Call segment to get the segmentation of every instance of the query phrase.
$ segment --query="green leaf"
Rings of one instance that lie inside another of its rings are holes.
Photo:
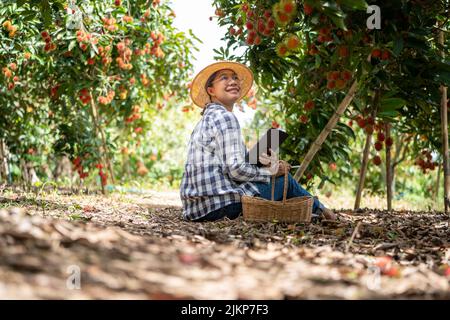
[[[445,70],[437,70],[435,76],[435,81],[438,82],[439,82],[447,86],[450,86],[450,72],[449,72]]]
[[[410,33],[407,35],[409,36],[406,40],[405,46],[408,47],[424,50],[425,51],[429,49],[429,45],[426,38],[417,36],[417,35]]]
[[[377,114],[377,116],[384,118],[394,118],[400,115],[397,111],[382,111]]]
[[[321,57],[319,55],[315,55],[315,68],[319,68],[321,64]]]
[[[341,0],[340,2],[341,4],[356,10],[367,10],[365,9],[369,6],[368,5],[365,0]]]
[[[387,112],[394,111],[406,105],[406,101],[400,98],[386,98],[381,100],[381,104],[380,111],[383,112]]]
[[[24,4],[28,2],[27,0],[17,0],[17,6],[20,7],[24,5]]]
[[[34,12],[30,12],[32,11],[28,12],[28,10],[26,14],[25,12],[23,15],[23,21],[26,22],[33,20],[36,16],[36,13]]]
[[[404,42],[402,37],[401,36],[397,38],[394,41],[393,53],[397,56],[400,54],[403,49],[404,45]]]
[[[46,27],[50,26],[51,22],[51,9],[49,4],[47,0],[43,0],[41,3],[41,13]]]
[[[348,151],[342,148],[336,147],[334,147],[333,150],[335,154],[335,157],[343,160],[347,160],[349,158],[348,153]]]
[[[342,29],[346,30],[346,27],[344,22],[344,18],[339,17],[332,15],[330,17],[336,26],[340,28],[341,29]]]

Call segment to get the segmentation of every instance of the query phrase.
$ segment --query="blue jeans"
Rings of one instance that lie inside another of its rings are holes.
[[[242,213],[242,207],[241,203],[234,203],[209,213],[200,219],[194,220],[199,222],[206,221],[214,221],[222,219],[226,217],[230,219],[235,219]],[[288,181],[287,198],[290,198],[304,196],[311,196],[311,194],[299,185],[297,181],[289,174],[288,177]],[[271,200],[272,183],[264,183],[256,182],[255,185],[258,189],[260,197],[269,200]],[[275,184],[274,200],[278,201],[282,200],[284,184],[284,176],[276,177]],[[313,216],[318,216],[322,214],[321,210],[325,208],[323,204],[316,198],[314,196],[313,211]]]

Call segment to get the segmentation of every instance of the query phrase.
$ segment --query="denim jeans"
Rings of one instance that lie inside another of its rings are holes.
[[[210,221],[214,221],[222,219],[226,217],[232,220],[233,220],[240,216],[240,215],[242,211],[242,205],[239,201],[239,203],[233,203],[231,204],[209,213],[205,216],[201,218],[194,220],[196,222]]]
[[[234,203],[209,213],[200,219],[194,220],[199,222],[206,221],[214,221],[222,219],[226,217],[230,219],[235,219],[242,213],[242,207],[241,203]],[[289,173],[288,178],[287,198],[290,198],[304,196],[311,196],[311,194],[298,184],[298,183]],[[271,200],[272,183],[262,183],[258,182],[254,183],[258,189],[259,193],[259,197],[269,200]],[[284,176],[276,177],[275,184],[274,201],[282,201],[284,183]],[[321,215],[322,211],[325,207],[318,199],[314,197],[313,210],[313,218]]]

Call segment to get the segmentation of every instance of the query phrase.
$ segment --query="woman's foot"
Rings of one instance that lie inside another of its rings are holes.
[[[333,211],[327,208],[323,208],[322,210],[323,218],[327,220],[335,221],[337,218]]]

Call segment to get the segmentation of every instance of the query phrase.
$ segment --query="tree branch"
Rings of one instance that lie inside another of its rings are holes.
[[[406,156],[406,154],[409,148],[408,144],[406,144],[406,139],[402,139],[402,143],[399,152],[398,150],[398,155],[396,152],[395,162],[394,160],[393,166],[394,168],[399,164],[405,160]],[[404,145],[402,156],[397,161],[398,156],[401,152],[400,150],[401,150]]]

